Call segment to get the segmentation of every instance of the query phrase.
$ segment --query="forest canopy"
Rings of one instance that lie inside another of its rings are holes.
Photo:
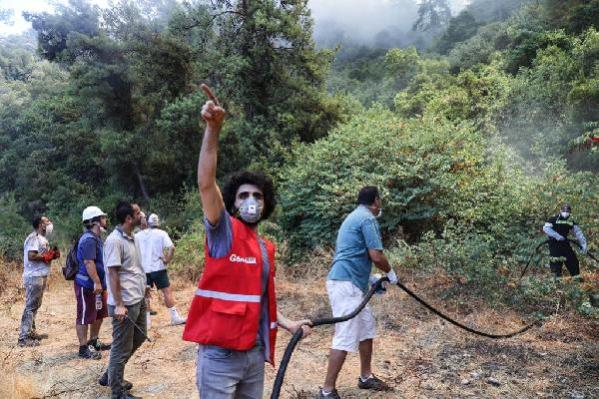
[[[0,38],[0,203],[2,223],[0,250],[4,256],[17,258],[32,215],[44,213],[54,218],[65,241],[80,230],[80,211],[90,203],[111,211],[118,198],[128,198],[162,214],[176,238],[195,234],[202,214],[195,192],[196,164],[203,127],[198,112],[205,99],[198,86],[205,81],[215,89],[228,113],[220,145],[219,178],[242,168],[265,170],[277,183],[280,204],[270,229],[281,240],[289,240],[292,255],[319,247],[331,247],[342,217],[353,208],[358,189],[366,183],[380,186],[386,206],[381,224],[386,241],[398,248],[453,244],[447,267],[464,268],[470,258],[492,271],[521,255],[522,247],[538,238],[539,227],[564,201],[571,202],[590,243],[596,243],[597,225],[599,151],[591,139],[599,135],[599,1],[506,1],[474,0],[457,13],[452,13],[447,1],[397,2],[396,7],[409,7],[414,18],[409,29],[388,30],[384,40],[363,44],[338,33],[315,43],[313,20],[307,0],[180,2],[169,0],[119,1],[105,9],[84,0],[72,0],[50,12],[24,14],[34,31]]]

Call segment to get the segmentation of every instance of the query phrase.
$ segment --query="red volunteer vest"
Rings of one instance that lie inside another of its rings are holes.
[[[260,304],[262,289],[262,254],[257,233],[235,218],[231,217],[232,227],[232,246],[230,251],[224,258],[210,258],[207,244],[205,247],[205,267],[189,311],[183,334],[183,340],[204,344],[214,345],[233,350],[246,351],[255,346],[258,332],[261,309]],[[269,260],[269,272],[267,289],[269,316],[269,329],[270,363],[274,365],[274,354],[277,329],[276,300],[274,286],[275,264],[275,245],[264,239]]]

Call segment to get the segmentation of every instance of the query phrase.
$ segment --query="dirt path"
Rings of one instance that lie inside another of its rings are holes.
[[[375,373],[393,385],[395,392],[369,394],[356,388],[359,365],[357,355],[350,355],[337,384],[342,398],[599,398],[599,324],[571,315],[557,315],[542,326],[517,338],[501,341],[494,341],[465,334],[426,312],[404,294],[394,290],[384,296],[376,298],[373,307],[376,313],[380,338],[375,343]],[[50,334],[40,347],[23,349],[15,345],[23,305],[22,292],[13,293],[12,297],[3,299],[0,309],[0,362],[4,371],[0,377],[0,398],[109,398],[109,390],[95,383],[107,365],[108,353],[99,362],[78,359],[75,332],[73,326],[75,301],[70,285],[55,276],[37,317],[38,331]],[[154,342],[144,344],[126,368],[126,377],[135,385],[133,393],[146,398],[198,398],[194,381],[196,346],[181,340],[182,326],[170,327],[165,307],[158,307],[159,315],[154,317],[150,336]],[[324,327],[318,329],[298,347],[288,368],[282,398],[314,398],[323,380],[333,327]],[[322,281],[314,283],[279,281],[280,305],[283,311],[293,317],[308,315],[324,316],[330,313]],[[518,314],[501,314],[474,306],[477,310],[467,315],[461,314],[460,319],[489,331],[505,332],[523,326]],[[187,304],[193,293],[193,285],[179,281],[174,285],[178,304]],[[267,365],[265,397],[269,396],[276,370]],[[284,331],[279,334],[278,353],[279,360],[290,336]],[[110,324],[108,320],[101,332],[101,340],[110,341]]]

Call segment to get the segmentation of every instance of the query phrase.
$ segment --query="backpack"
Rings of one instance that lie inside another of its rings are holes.
[[[62,268],[62,274],[66,280],[74,280],[77,273],[79,269],[79,263],[77,257],[78,244],[83,234],[82,234],[71,247],[67,255],[66,259],[65,264]]]

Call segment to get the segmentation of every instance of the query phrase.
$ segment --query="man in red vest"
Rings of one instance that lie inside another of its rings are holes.
[[[271,180],[261,173],[241,172],[232,175],[225,184],[222,194],[216,182],[216,174],[219,133],[223,123],[225,111],[207,85],[201,85],[210,100],[203,106],[201,116],[207,124],[200,152],[198,168],[198,182],[206,229],[205,268],[198,285],[189,313],[183,336],[185,340],[199,343],[196,376],[200,399],[263,398],[264,361],[274,364],[275,339],[278,325],[292,333],[300,328],[304,328],[304,337],[310,332],[309,320],[291,321],[277,311],[274,285],[275,265],[275,245],[257,234],[258,223],[270,216],[276,205],[275,190]]]

